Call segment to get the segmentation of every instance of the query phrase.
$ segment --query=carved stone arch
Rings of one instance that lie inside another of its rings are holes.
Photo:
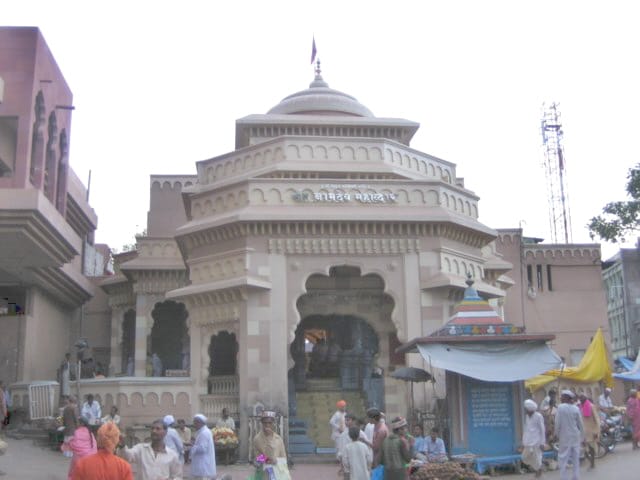
[[[190,354],[190,335],[187,325],[188,311],[184,303],[168,300],[154,304],[151,314],[153,322],[149,338],[149,354],[157,354],[162,364],[160,372],[154,371],[154,376],[164,376],[165,370],[188,370]],[[157,365],[152,361],[155,370]]]
[[[117,396],[116,405],[121,411],[123,407],[129,406],[129,400],[126,394],[124,393],[118,393]]]
[[[401,166],[408,169],[411,169],[412,165],[411,159],[408,154],[404,153],[402,156],[402,159]]]
[[[443,178],[443,171],[442,167],[438,166],[436,168],[436,175],[438,180],[442,180]]]
[[[55,204],[58,211],[65,215],[66,209],[67,188],[68,172],[68,153],[69,149],[66,129],[63,128],[60,134],[59,145],[59,159],[57,171],[57,180]]]
[[[175,406],[173,394],[170,392],[165,392],[161,393],[160,406],[163,411],[171,411]]]
[[[171,190],[172,188],[172,186],[170,182],[168,181],[163,181],[161,189],[164,190]]]
[[[328,158],[328,154],[327,149],[325,146],[321,145],[316,145],[314,149],[314,158],[324,160]]]
[[[288,158],[288,152],[289,154],[288,147],[286,153],[285,155],[285,150],[281,147],[276,147],[274,151],[274,163],[279,162],[285,160],[285,158]]]
[[[336,161],[341,160],[342,157],[340,149],[337,146],[333,145],[329,147],[328,152],[328,159],[332,161]]]
[[[283,199],[282,198],[282,194],[280,190],[276,188],[271,188],[268,193],[268,201],[270,204],[274,204],[278,205],[282,203]]]
[[[389,163],[393,163],[394,156],[393,151],[393,150],[389,148],[385,148],[384,153],[384,157],[385,161]]]
[[[402,156],[400,151],[394,150],[393,155],[393,163],[399,166],[403,165],[402,164]]]
[[[253,157],[254,166],[257,167],[261,167],[265,165],[264,157],[262,153],[263,152],[258,151],[257,153],[256,151]]]
[[[213,203],[211,199],[209,198],[205,200],[204,205],[203,212],[201,213],[206,214],[214,213]]]
[[[369,151],[369,158],[371,161],[378,162],[382,160],[383,154],[382,150],[378,147],[372,147]]]
[[[104,400],[104,404],[102,404],[102,408],[103,412],[108,412],[111,408],[111,407],[115,406],[114,402],[113,395],[109,393],[107,393]]]
[[[232,174],[233,170],[233,164],[231,160],[226,160],[224,163],[224,175],[225,177],[229,177]]]
[[[453,269],[455,274],[460,275],[461,271],[460,270],[460,266],[458,260],[454,259],[453,262]]]
[[[356,160],[359,161],[368,161],[370,160],[369,156],[369,152],[368,149],[362,146],[359,146],[356,151]]]
[[[234,161],[233,165],[233,169],[235,173],[239,173],[243,171],[243,162],[241,158],[236,158]]]
[[[461,212],[459,213],[464,213],[464,204],[462,199],[460,198],[458,198],[458,200],[457,205],[458,203],[457,211]]]
[[[219,181],[219,180],[223,178],[224,170],[224,165],[220,162],[216,164],[215,169],[215,180]]]
[[[150,392],[145,395],[145,399],[144,404],[146,408],[155,407],[159,407],[159,398],[157,393],[153,392]]]
[[[426,196],[425,201],[427,206],[438,206],[440,202],[439,201],[438,192],[435,190],[431,189],[426,192]]]
[[[274,157],[272,149],[267,149],[263,150],[264,162],[265,165],[269,165],[273,163],[274,161]]]
[[[396,307],[401,304],[402,296],[389,288],[388,284],[385,280],[386,272],[357,261],[351,260],[347,263],[337,265],[329,259],[321,268],[311,268],[301,280],[300,290],[297,296],[294,294],[291,298],[295,298],[298,305],[302,298],[309,293],[309,281],[315,276],[331,277],[333,273],[338,271],[338,269],[346,269],[346,271],[358,272],[361,279],[366,277],[378,280],[382,288],[382,298],[391,305],[389,314],[389,318],[394,326],[399,337],[403,336],[403,328],[397,313],[398,309]],[[289,343],[295,339],[295,332],[302,319],[298,307],[294,308],[296,313],[295,321],[289,325]]]
[[[471,215],[471,205],[469,201],[466,201],[465,204],[465,212],[467,215]]]
[[[405,189],[401,189],[397,191],[397,197],[398,203],[402,203],[407,204],[410,202],[409,198],[409,194]]]
[[[161,189],[161,183],[158,181],[156,180],[152,182],[151,186],[151,190],[152,190],[156,191]]]
[[[355,160],[356,157],[354,148],[350,146],[343,146],[342,150],[342,154],[341,156],[343,160],[347,161],[351,161]]]
[[[45,195],[50,201],[54,202],[55,193],[58,157],[57,152],[58,130],[57,120],[55,111],[53,111],[49,114],[47,126],[47,139],[45,155],[45,162],[43,188]]]
[[[313,159],[314,158],[314,154],[313,149],[311,145],[306,144],[300,147],[300,159],[308,161]]]
[[[449,170],[445,169],[444,169],[441,174],[441,179],[447,183],[451,184],[452,182],[451,174],[450,174]]]
[[[246,206],[248,203],[247,193],[246,190],[241,190],[238,192],[237,201],[237,206],[240,207]]]
[[[225,211],[225,207],[224,202],[222,196],[217,196],[214,201],[213,212],[216,213],[220,213]]]
[[[262,204],[266,203],[265,195],[263,191],[259,188],[255,188],[251,190],[250,195],[250,200],[251,204]]]
[[[425,200],[424,193],[421,189],[415,189],[411,191],[410,202],[419,205],[423,205],[425,204]]]
[[[215,179],[215,172],[213,167],[212,166],[208,166],[206,169],[206,177],[207,183],[210,183],[214,181]]]
[[[129,400],[130,404],[133,408],[143,408],[144,406],[144,398],[141,392],[133,392],[130,396]]]
[[[45,149],[44,134],[43,128],[45,123],[45,112],[46,110],[43,92],[39,91],[36,95],[34,106],[34,120],[32,134],[31,154],[30,163],[30,182],[37,188],[41,188],[44,171]]]
[[[444,260],[445,272],[450,273],[451,273],[451,260],[450,262],[449,258],[445,257]]]
[[[237,207],[235,194],[233,192],[229,192],[226,196],[225,203],[225,210],[233,209],[236,205]]]
[[[476,204],[474,203],[472,206],[472,216],[477,219],[478,217],[478,209]]]
[[[448,208],[450,207],[450,203],[449,196],[446,192],[443,192],[442,195],[442,203],[444,207]]]
[[[433,164],[429,163],[428,166],[428,175],[432,177],[435,177],[435,168]]]

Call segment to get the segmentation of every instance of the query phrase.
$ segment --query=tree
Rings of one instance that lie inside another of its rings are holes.
[[[591,238],[593,239],[597,236],[603,240],[613,242],[611,243],[625,242],[625,236],[640,230],[640,164],[630,169],[627,175],[627,180],[626,191],[632,200],[611,202],[605,205],[602,211],[604,215],[599,215],[591,219],[588,225]]]

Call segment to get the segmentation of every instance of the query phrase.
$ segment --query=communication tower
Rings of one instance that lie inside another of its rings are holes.
[[[571,220],[569,203],[566,162],[562,143],[563,133],[560,113],[558,108],[558,104],[554,102],[548,105],[543,103],[542,111],[541,131],[543,139],[543,149],[544,157],[543,164],[547,185],[551,239],[552,243],[568,243],[572,242]]]

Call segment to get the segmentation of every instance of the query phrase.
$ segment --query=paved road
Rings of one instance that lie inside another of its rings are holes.
[[[69,460],[58,453],[45,448],[34,446],[32,440],[16,440],[8,439],[9,448],[6,454],[0,457],[0,469],[6,473],[0,479],[15,480],[66,480]],[[609,455],[598,462],[595,470],[589,471],[583,466],[581,477],[584,480],[613,480],[617,478],[636,478],[640,469],[640,451],[632,451],[630,443],[618,444],[615,453]],[[337,469],[334,465],[320,464],[298,464],[291,472],[292,480],[332,480],[337,479]],[[246,465],[236,465],[234,466],[219,466],[218,471],[219,476],[226,473],[231,474],[234,480],[244,480],[252,473],[252,468]],[[543,478],[547,480],[560,480],[559,472],[545,472]],[[532,475],[503,475],[502,478],[507,478],[519,479],[532,478]]]

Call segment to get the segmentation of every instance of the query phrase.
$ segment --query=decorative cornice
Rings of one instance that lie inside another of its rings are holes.
[[[185,270],[136,270],[127,272],[133,283],[133,292],[136,294],[163,294],[168,291],[182,287],[187,284],[187,276]]]
[[[43,288],[52,294],[60,301],[65,304],[73,307],[77,307],[89,300],[92,296],[92,292],[76,282],[73,278],[69,277],[61,268],[54,267],[33,269],[32,273],[37,283]]]
[[[136,300],[136,295],[134,294],[133,285],[128,281],[119,283],[103,284],[100,286],[108,295],[108,303],[111,308],[121,308],[130,307],[135,308]]]
[[[487,232],[450,223],[426,222],[369,222],[365,221],[301,222],[248,222],[228,224],[196,231],[177,238],[178,242],[188,251],[203,246],[207,246],[218,242],[242,238],[266,236],[272,239],[296,240],[297,244],[315,241],[320,237],[324,237],[335,242],[340,239],[346,242],[356,242],[368,239],[379,239],[387,236],[386,243],[406,242],[405,251],[419,251],[419,237],[444,237],[477,248],[481,248],[496,238]]]
[[[419,251],[419,240],[410,238],[370,238],[298,238],[270,239],[268,243],[268,253],[283,254],[315,254],[346,255],[351,254],[364,255],[397,254],[415,253]]]

